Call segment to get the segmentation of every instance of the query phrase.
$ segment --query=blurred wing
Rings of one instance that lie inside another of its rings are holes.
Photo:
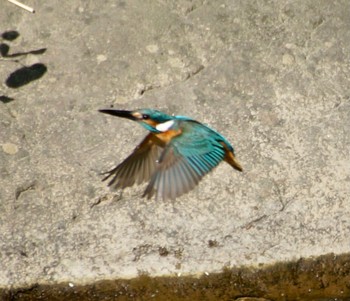
[[[113,169],[107,172],[108,175],[102,180],[104,181],[113,176],[112,180],[108,184],[108,186],[112,186],[116,188],[123,188],[131,186],[135,184],[135,181],[138,184],[150,179],[152,175],[156,169],[157,163],[156,163],[161,153],[161,147],[157,146],[154,142],[152,138],[152,134],[148,134],[145,138],[134,150],[132,154],[128,156],[125,160]]]
[[[206,174],[219,164],[225,158],[225,151],[223,145],[216,139],[217,137],[205,126],[195,122],[191,122],[187,121],[185,126],[182,129],[182,134],[172,139],[163,152],[159,160],[156,171],[152,176],[151,180],[146,189],[143,196],[151,197],[156,193],[156,198],[173,199],[193,189],[203,177]]]

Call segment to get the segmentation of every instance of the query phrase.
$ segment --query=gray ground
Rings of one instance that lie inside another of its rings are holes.
[[[195,274],[217,271],[226,266],[257,265],[328,253],[349,252],[350,248],[350,150],[350,94],[349,1],[171,1],[167,0],[91,1],[29,0],[25,3],[36,8],[36,14],[31,14],[4,0],[0,6],[0,32],[15,30],[21,35],[12,41],[1,39],[10,47],[7,55],[47,48],[44,53],[37,52],[1,58],[0,123],[0,286],[17,286],[41,282],[63,281],[84,282],[117,277],[133,277],[144,271],[152,275]],[[147,132],[132,122],[101,114],[96,111],[112,104],[119,108],[131,109],[143,107],[157,108],[172,113],[190,116],[215,128],[231,141],[244,168],[244,173],[236,172],[226,164],[221,165],[203,180],[195,190],[173,202],[141,199],[144,186],[127,189],[123,193],[110,191],[99,175],[123,160]],[[6,86],[5,81],[16,69],[41,63],[48,68],[41,78],[15,88]]]

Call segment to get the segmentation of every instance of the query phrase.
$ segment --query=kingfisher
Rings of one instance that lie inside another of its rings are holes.
[[[226,162],[238,171],[242,171],[241,165],[235,156],[233,147],[221,134],[205,125],[189,117],[169,115],[155,109],[141,109],[132,111],[111,109],[101,109],[99,112],[135,121],[145,128],[149,133],[125,160],[111,170],[106,172],[107,176],[102,181],[111,178],[108,186],[123,189],[149,180],[149,182],[142,196],[150,199],[153,195],[157,199],[174,199],[190,191],[198,184],[201,179],[222,161]]]

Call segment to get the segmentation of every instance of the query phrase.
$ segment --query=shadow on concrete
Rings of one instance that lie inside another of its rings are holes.
[[[19,69],[10,74],[6,81],[6,85],[11,88],[18,88],[40,78],[46,73],[47,69],[47,68],[44,64],[38,63],[36,64],[32,64],[34,65],[28,67],[26,66]]]
[[[40,78],[47,72],[47,67],[41,63],[37,63],[30,66],[24,66],[16,70],[9,75],[5,82],[6,86],[10,88],[19,88],[31,82]],[[5,41],[10,41],[8,42],[0,42],[0,54],[3,61],[7,61],[11,62],[20,63],[19,59],[26,56],[30,54],[35,55],[40,55],[46,52],[46,48],[42,48],[34,50],[10,53],[10,47],[9,43],[14,40],[18,38],[20,34],[16,31],[12,30],[11,31],[7,31],[1,34],[1,38]],[[0,99],[3,103],[7,103],[15,99],[5,95],[1,95]]]
[[[12,41],[16,39],[19,35],[19,33],[17,31],[13,30],[9,31],[7,31],[1,34],[1,37],[5,40]]]
[[[0,101],[6,104],[7,103],[8,103],[14,100],[14,98],[9,97],[5,95],[1,95],[0,97]]]
[[[339,255],[330,254],[310,259],[300,259],[294,262],[278,263],[274,265],[258,268],[243,267],[239,268],[226,268],[220,273],[216,273],[195,277],[190,276],[154,277],[143,275],[133,279],[125,280],[112,280],[100,281],[82,287],[73,283],[63,283],[55,285],[46,285],[34,284],[30,287],[7,290],[0,290],[0,296],[4,301],[31,300],[75,300],[88,301],[97,300],[179,300],[189,300],[193,301],[200,300],[247,300],[283,300],[328,301],[332,300],[343,301],[350,300],[350,253]]]

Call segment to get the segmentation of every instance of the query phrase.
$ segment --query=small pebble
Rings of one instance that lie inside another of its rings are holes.
[[[16,154],[18,152],[18,148],[17,145],[10,143],[4,143],[6,144],[2,144],[2,148],[5,153],[12,155]]]

